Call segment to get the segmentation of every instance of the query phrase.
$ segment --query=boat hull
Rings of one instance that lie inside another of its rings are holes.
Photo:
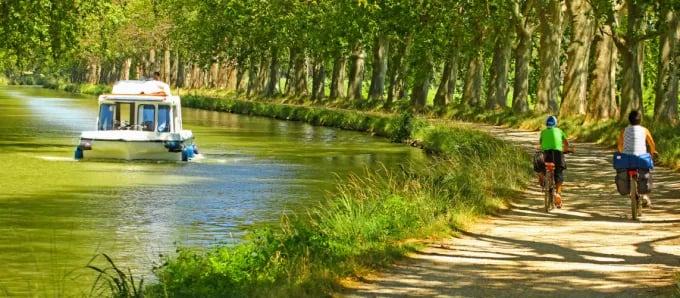
[[[79,159],[88,160],[97,159],[120,160],[147,160],[170,161],[186,161],[189,157],[193,157],[195,149],[194,144],[194,137],[190,131],[183,131],[180,133],[146,133],[135,131],[93,131],[91,132],[83,132],[80,138],[80,142],[76,150],[81,150]],[[191,150],[189,155],[187,150]]]

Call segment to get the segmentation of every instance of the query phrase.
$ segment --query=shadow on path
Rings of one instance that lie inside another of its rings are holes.
[[[543,199],[539,187],[534,185],[527,189],[523,198],[513,204],[512,210],[479,223],[471,231],[465,231],[458,237],[431,244],[426,248],[375,277],[368,277],[339,296],[346,297],[406,297],[410,296],[479,297],[670,297],[676,292],[671,276],[680,268],[680,210],[677,206],[680,193],[680,174],[661,168],[654,170],[653,207],[644,210],[640,221],[631,221],[629,198],[618,194],[614,182],[615,172],[611,166],[611,150],[594,144],[576,143],[577,153],[567,157],[568,168],[565,174],[564,207],[547,214],[543,210]],[[508,140],[532,153],[538,138],[538,133],[482,125],[480,128],[500,138]]]

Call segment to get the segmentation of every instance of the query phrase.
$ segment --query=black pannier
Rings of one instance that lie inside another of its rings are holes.
[[[534,154],[533,163],[533,167],[535,172],[544,172],[545,170],[545,163],[544,156],[543,152],[539,151],[535,151],[537,152]]]
[[[620,194],[626,196],[630,194],[630,181],[627,170],[621,169],[617,171],[615,179],[617,190]],[[652,180],[651,173],[647,170],[639,170],[638,177],[638,194],[647,194],[651,191],[652,187]]]

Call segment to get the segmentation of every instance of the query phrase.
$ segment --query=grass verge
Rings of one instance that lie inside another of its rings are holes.
[[[434,155],[431,163],[420,165],[403,165],[400,170],[369,172],[340,183],[334,196],[327,204],[310,209],[306,215],[283,217],[279,226],[252,231],[245,240],[237,245],[197,251],[180,248],[174,256],[165,258],[161,266],[154,269],[159,282],[146,288],[147,295],[160,297],[289,296],[308,297],[327,296],[342,289],[340,279],[356,277],[377,268],[391,264],[427,241],[451,235],[480,217],[506,207],[508,201],[515,197],[530,179],[531,171],[529,156],[523,151],[486,134],[459,127],[435,127],[418,120],[408,113],[388,116],[351,111],[190,96],[184,96],[185,106],[302,121],[347,129],[366,131],[393,139],[411,140]]]

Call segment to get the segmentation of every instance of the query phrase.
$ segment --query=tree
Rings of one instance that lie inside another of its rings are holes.
[[[506,24],[512,21],[512,3],[505,1],[500,1],[497,5],[495,2],[488,12],[492,21],[491,25],[495,34],[494,39],[493,56],[491,66],[489,72],[489,80],[486,104],[487,108],[493,109],[506,107],[508,88],[508,76],[510,57],[512,46],[512,42],[514,37],[512,27]]]
[[[586,122],[591,123],[618,117],[618,104],[616,100],[616,73],[617,51],[612,39],[611,27],[605,24],[595,31],[594,44],[595,51],[593,67],[589,88],[588,112],[586,115]]]
[[[586,112],[586,103],[588,80],[588,65],[595,22],[592,6],[585,0],[566,0],[568,12],[570,14],[572,37],[567,50],[567,68],[564,80],[562,102],[559,109],[560,116],[584,115]]]
[[[515,74],[513,92],[512,110],[520,113],[529,111],[529,105],[528,101],[529,93],[529,67],[532,49],[532,35],[538,25],[532,21],[533,18],[531,14],[534,10],[535,0],[517,0],[513,2],[513,21],[518,40],[515,46],[514,58],[515,60]]]
[[[659,122],[669,123],[674,125],[678,123],[678,69],[680,61],[680,48],[678,45],[680,41],[680,18],[675,7],[670,5],[669,1],[663,1],[661,7],[661,14],[664,18],[664,23],[661,32],[659,44],[660,50],[658,61],[655,105],[654,108],[654,119]]]
[[[541,34],[539,56],[539,77],[536,104],[534,110],[538,113],[548,113],[553,114],[558,112],[559,106],[559,88],[561,84],[560,65],[563,17],[562,10],[563,1],[559,0],[548,0],[536,7],[539,17]]]
[[[0,56],[4,59],[11,59],[13,63],[7,63],[14,71],[32,69],[39,66],[48,64],[61,66],[62,61],[73,62],[79,51],[81,38],[92,25],[86,22],[92,15],[101,17],[101,7],[107,4],[111,1],[43,0],[35,0],[33,1],[0,1],[0,43]]]
[[[468,40],[472,41],[468,47],[464,51],[468,60],[468,66],[464,81],[462,98],[463,104],[473,107],[478,107],[482,105],[483,86],[485,63],[484,54],[489,40],[488,33],[490,25],[489,20],[491,17],[486,7],[486,3],[477,1],[464,6],[463,11],[469,16],[465,25],[469,33]]]
[[[623,71],[621,91],[620,118],[627,117],[630,111],[635,110],[645,111],[642,100],[642,65],[641,60],[644,54],[641,50],[645,40],[655,37],[658,33],[651,31],[647,31],[648,27],[646,24],[647,10],[653,7],[653,3],[649,1],[633,0],[625,0],[622,6],[611,6],[607,9],[608,13],[608,24],[612,29],[613,40],[622,58],[622,67]],[[626,8],[626,21],[625,32],[620,32],[619,19],[617,12],[624,7]]]

